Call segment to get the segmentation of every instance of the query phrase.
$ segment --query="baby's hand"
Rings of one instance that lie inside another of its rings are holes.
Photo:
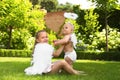
[[[57,40],[53,40],[53,43],[56,47],[57,43],[56,45]]]

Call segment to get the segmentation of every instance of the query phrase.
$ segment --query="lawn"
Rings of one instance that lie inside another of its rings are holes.
[[[86,72],[88,74],[86,75],[72,75],[65,73],[63,73],[51,75],[46,74],[41,76],[40,75],[30,76],[25,75],[24,70],[26,67],[30,66],[30,58],[25,58],[9,57],[0,57],[0,80],[120,80],[120,62],[110,61],[100,61],[96,60],[98,61],[90,60],[78,60],[73,64],[74,68],[78,70],[82,70]]]

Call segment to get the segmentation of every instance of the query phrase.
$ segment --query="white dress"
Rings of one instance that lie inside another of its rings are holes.
[[[51,60],[52,62],[52,56],[54,48],[50,45],[46,43],[39,43],[37,44],[36,45],[34,51],[32,63],[33,63],[32,66],[29,67],[24,70],[27,75],[34,75],[38,74],[42,75],[42,73],[46,73],[51,71],[51,67],[52,63]]]

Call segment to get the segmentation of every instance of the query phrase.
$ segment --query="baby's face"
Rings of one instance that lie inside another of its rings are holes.
[[[48,43],[48,36],[46,32],[41,32],[39,35],[38,40],[37,38],[37,42],[44,43]]]
[[[71,26],[71,25],[66,23],[63,27],[62,29],[62,33],[65,35],[70,34],[74,31],[73,30]]]

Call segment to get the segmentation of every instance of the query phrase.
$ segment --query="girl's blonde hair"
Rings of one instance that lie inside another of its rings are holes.
[[[35,46],[38,42],[36,41],[39,37],[41,32],[47,32],[45,30],[41,30],[37,32],[35,36]]]
[[[35,35],[35,40],[33,50],[32,55],[34,53],[35,45],[38,43],[37,40],[40,36],[41,31],[42,32],[47,32],[45,30],[42,30],[38,31]]]

